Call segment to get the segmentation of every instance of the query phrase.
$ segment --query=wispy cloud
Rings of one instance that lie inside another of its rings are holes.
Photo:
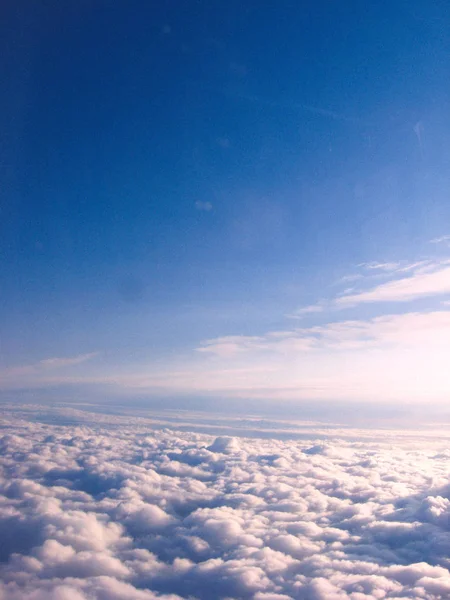
[[[345,275],[340,278],[340,279],[336,281],[336,284],[349,283],[350,283],[363,279],[364,276],[360,273],[354,273],[352,274]]]
[[[381,272],[387,274],[410,272],[420,268],[435,267],[436,265],[435,261],[427,259],[413,262],[402,261],[394,262],[375,262],[377,261],[361,263],[357,266],[362,268],[367,271]]]
[[[206,340],[200,344],[196,356],[181,363],[175,368],[157,372],[136,373],[116,382],[136,389],[172,393],[189,393],[267,399],[337,398],[386,401],[390,399],[405,400],[432,398],[438,401],[445,400],[450,392],[450,381],[447,375],[447,369],[450,358],[450,310],[442,310],[431,312],[414,312],[398,315],[393,314],[367,319],[337,321],[323,325],[280,331],[271,331],[259,336],[230,336]]]
[[[382,262],[370,262],[360,263],[356,266],[363,269],[363,273],[356,273],[341,277],[335,284],[345,284],[355,282],[355,287],[341,289],[334,297],[327,300],[322,299],[316,303],[297,309],[285,316],[292,318],[303,318],[309,315],[345,308],[350,308],[362,303],[390,302],[394,303],[405,302],[422,297],[430,297],[450,293],[450,261],[446,259],[437,260],[426,259],[413,262],[402,261]],[[373,286],[374,282],[382,278],[383,282]],[[367,288],[368,283],[372,283],[372,287]]]
[[[430,239],[430,243],[437,244],[439,244],[443,243],[450,244],[450,235],[442,235],[444,236],[437,237],[431,240]]]
[[[419,269],[410,276],[397,279],[381,284],[371,289],[343,296],[335,300],[336,305],[341,307],[348,306],[353,306],[362,303],[389,302],[403,302],[412,300],[423,297],[437,296],[450,293],[450,267],[445,264],[430,272],[426,270]]]
[[[69,357],[53,357],[41,360],[35,363],[10,367],[0,370],[0,382],[4,382],[15,378],[31,376],[31,378],[39,378],[41,375],[69,367],[84,363],[94,358],[99,355],[99,352],[92,352]]]
[[[392,271],[396,271],[401,266],[401,262],[378,262],[374,261],[372,262],[366,262],[358,264],[357,266],[366,269],[371,270]]]
[[[79,364],[83,363],[90,360],[95,357],[100,353],[96,352],[92,352],[74,356],[76,357],[54,357],[46,359],[39,361],[38,365],[39,365],[45,368],[61,368]]]
[[[180,372],[169,384],[197,391],[255,398],[330,398],[395,400],[430,399],[443,402],[450,393],[450,380],[447,374],[450,361],[450,260],[446,258],[426,258],[413,261],[374,261],[360,264],[361,272],[355,279],[357,289],[344,289],[332,298],[301,307],[287,316],[298,319],[323,313],[321,320],[334,314],[334,319],[324,323],[267,332],[254,336],[227,336],[203,341],[197,349],[198,360],[192,362],[189,372]],[[391,308],[395,305],[425,298],[441,301],[441,310],[429,308],[416,311],[409,309],[399,314]],[[374,316],[354,318],[342,320],[336,318],[339,310],[377,303]],[[165,383],[160,379],[159,383],[163,388]]]
[[[203,341],[200,346],[196,349],[198,352],[211,353],[223,357],[228,357],[251,350],[258,349],[256,348],[262,349],[266,346],[264,337],[250,336],[237,336],[225,336]]]
[[[196,210],[200,211],[209,212],[213,209],[213,206],[211,202],[205,201],[197,201],[196,200],[195,205]]]
[[[320,303],[314,304],[296,309],[294,312],[287,315],[290,318],[303,318],[308,315],[315,314],[323,312],[324,308],[324,304]]]
[[[442,338],[442,332],[450,333],[450,311],[414,312],[381,316],[366,320],[349,320],[333,322],[318,326],[281,331],[268,332],[263,336],[229,336],[204,341],[197,350],[225,357],[252,352],[270,352],[283,354],[302,353],[320,350],[335,350],[342,351],[378,347],[386,345],[393,346],[421,342],[430,339],[435,345],[437,340],[446,342],[447,338]]]
[[[444,259],[414,261],[367,263],[355,289],[342,290],[329,299],[301,307],[288,316],[311,318],[302,322],[286,321],[288,325],[257,330],[254,335],[223,335],[201,341],[188,351],[170,360],[129,365],[102,365],[78,370],[69,368],[85,363],[98,355],[93,352],[70,357],[53,357],[0,373],[4,388],[27,384],[43,385],[78,384],[107,385],[121,393],[189,394],[222,397],[278,399],[321,399],[388,400],[432,399],[443,401],[450,396],[450,380],[447,374],[450,361],[450,262]],[[433,304],[419,310],[409,308],[405,302],[419,298],[433,298]],[[352,317],[340,320],[344,307]],[[350,309],[365,304],[364,311]],[[312,319],[320,314],[320,325]],[[396,314],[403,303],[403,314]],[[441,310],[434,308],[440,299]]]
[[[34,370],[31,376],[3,378],[3,387],[10,389],[29,381],[38,387],[44,385],[78,384],[108,385],[110,392],[133,394],[192,394],[200,396],[297,400],[304,399],[334,399],[384,401],[399,400],[427,400],[445,401],[450,393],[450,380],[447,376],[450,359],[450,309],[439,311],[384,315],[368,319],[351,319],[306,327],[269,331],[257,336],[224,336],[205,340],[200,343],[195,353],[158,365],[146,364],[131,366],[126,369],[110,366],[99,372],[76,374],[57,370],[47,373],[41,364],[39,373]]]
[[[450,358],[450,311],[444,294],[450,294],[450,264],[448,259],[361,263],[364,271],[358,281],[358,289],[345,289],[332,298],[301,307],[287,316],[299,319],[321,314],[321,324],[292,327],[292,320],[286,329],[271,330],[255,335],[227,335],[205,340],[199,343],[194,354],[158,372],[147,369],[115,380],[117,384],[158,392],[207,394],[225,396],[272,399],[340,398],[360,400],[391,400],[434,399],[442,402],[450,395],[450,380],[447,375]],[[441,299],[441,309],[407,310],[398,315],[398,303],[429,297],[435,301]],[[361,318],[361,312],[355,310],[356,317],[339,320],[340,308],[349,310],[361,304],[373,304],[374,315]],[[381,276],[383,283],[372,284]],[[373,286],[367,289],[369,281]]]
[[[269,98],[243,93],[238,93],[234,92],[231,94],[227,93],[227,95],[231,95],[235,98],[251,103],[274,107],[283,108],[313,114],[322,117],[338,121],[342,121],[352,123],[363,123],[367,124],[367,121],[357,117],[345,114],[326,108],[300,103],[293,102],[285,99],[278,99],[274,100]]]

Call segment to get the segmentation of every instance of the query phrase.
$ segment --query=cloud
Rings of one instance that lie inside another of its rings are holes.
[[[356,401],[399,402],[414,402],[426,400],[438,403],[446,402],[450,393],[450,381],[446,374],[450,358],[450,310],[443,304],[441,310],[408,312],[401,314],[387,314],[369,318],[336,320],[322,324],[268,331],[256,336],[224,336],[201,341],[194,354],[179,361],[153,367],[150,363],[113,373],[72,375],[59,373],[33,380],[51,384],[90,384],[110,386],[104,393],[158,396],[192,394],[201,398],[230,398],[282,400],[316,399]]]
[[[220,137],[216,139],[216,143],[222,148],[226,149],[230,148],[231,144],[229,138],[225,137]]]
[[[195,204],[195,208],[199,211],[210,212],[213,208],[213,206],[211,202],[205,201],[207,202],[201,201],[196,201]]]
[[[399,400],[431,398],[442,402],[450,392],[450,382],[446,374],[446,361],[450,360],[450,310],[383,315],[369,319],[351,319],[323,324],[269,332],[258,336],[229,336],[206,340],[199,345],[197,357],[180,369],[154,375],[148,374],[140,379],[142,388],[154,386],[177,393],[188,390],[195,393],[209,393],[256,398],[329,398]]]
[[[0,371],[0,383],[3,384],[23,382],[26,381],[31,382],[35,382],[40,380],[44,374],[69,367],[84,363],[99,355],[99,352],[92,352],[70,357],[53,357],[41,360],[35,363],[27,365],[21,365],[5,368]]]
[[[398,598],[438,600],[450,594],[450,576],[448,559],[450,500],[447,472],[449,435],[445,430],[431,437],[416,431],[372,430],[361,437],[359,431],[327,428],[320,439],[284,441],[280,439],[215,437],[186,431],[150,430],[145,419],[77,412],[78,419],[68,426],[41,424],[38,416],[48,408],[28,407],[5,408],[0,439],[0,531],[3,555],[0,565],[0,594],[3,600],[210,600],[270,600],[344,598],[367,600]]]
[[[303,307],[296,310],[287,317],[294,318],[302,318],[308,315],[323,312],[324,308],[324,304],[315,304]]]
[[[80,364],[90,360],[95,357],[99,355],[99,352],[92,352],[79,355],[72,357],[55,357],[41,360],[38,364],[45,368],[63,368],[69,366]]]
[[[355,274],[350,274],[342,276],[337,282],[339,284],[344,283],[348,283],[363,279],[363,275],[359,273],[353,273]]]
[[[203,341],[197,349],[198,352],[207,353],[211,353],[223,357],[227,357],[257,349],[263,349],[268,346],[264,337],[235,335],[237,336],[225,336]]]
[[[294,318],[302,318],[306,315],[321,312],[354,307],[359,304],[395,302],[405,302],[425,297],[431,297],[443,294],[450,293],[450,268],[448,259],[433,260],[429,259],[425,259],[412,262],[403,261],[391,262],[379,262],[375,261],[361,263],[356,266],[363,269],[363,273],[355,273],[341,277],[337,283],[342,284],[359,281],[360,286],[381,278],[389,280],[368,289],[347,288],[342,291],[334,298],[316,303],[299,309],[288,316]]]
[[[227,356],[255,351],[283,354],[294,352],[307,353],[323,349],[339,351],[353,349],[361,349],[384,345],[397,346],[428,343],[446,345],[447,336],[450,332],[450,311],[442,310],[422,313],[416,312],[386,315],[366,320],[350,320],[331,322],[324,325],[269,332],[263,336],[231,336],[204,341],[198,351]]]
[[[335,300],[336,305],[340,307],[348,306],[352,306],[363,303],[388,302],[403,302],[413,300],[419,298],[450,294],[450,268],[447,263],[430,272],[426,269],[420,269],[414,272],[411,276],[403,277],[379,285],[371,289],[343,296]]]
[[[446,244],[450,243],[450,235],[443,235],[430,240],[430,243],[437,244],[445,243]]]
[[[401,266],[401,263],[397,262],[378,262],[375,261],[371,262],[360,263],[358,266],[368,270],[394,271],[398,270]]]
[[[214,452],[229,454],[237,451],[240,449],[237,441],[235,438],[225,437],[217,437],[214,441],[208,448],[209,451]]]
[[[367,121],[359,118],[343,114],[327,108],[320,107],[304,104],[294,103],[288,100],[282,99],[273,100],[265,97],[233,92],[232,96],[241,100],[251,103],[282,108],[286,108],[289,110],[294,110],[311,113],[324,118],[329,118],[333,120],[342,121],[352,123],[367,123]]]
[[[278,329],[259,327],[254,335],[224,335],[197,341],[188,352],[157,364],[150,361],[122,366],[104,364],[94,370],[85,368],[72,372],[67,368],[83,363],[97,354],[91,353],[74,357],[45,359],[35,364],[3,370],[0,374],[3,390],[45,387],[90,385],[115,394],[160,396],[173,395],[178,397],[192,394],[202,398],[228,398],[284,400],[313,399],[399,402],[429,400],[440,403],[446,401],[450,392],[450,381],[446,375],[450,349],[450,326],[445,294],[450,294],[450,262],[446,259],[424,259],[413,262],[370,263],[357,288],[344,290],[333,298],[301,307],[290,316],[297,319],[308,316],[307,326],[293,327],[292,321]],[[396,315],[399,303],[426,298],[434,300],[427,309],[422,302],[420,310],[408,310]],[[368,282],[381,277],[383,282],[364,290]],[[321,315],[319,325],[309,325],[317,314]],[[340,309],[346,309],[345,319],[339,319]],[[365,304],[364,312],[350,310]],[[439,299],[442,310],[435,310]]]

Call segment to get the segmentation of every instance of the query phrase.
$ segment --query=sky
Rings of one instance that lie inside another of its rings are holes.
[[[450,200],[450,10],[446,1],[420,0],[370,3],[315,1],[142,2],[113,3],[95,0],[66,3],[5,2],[1,10],[0,185],[0,397],[165,398],[202,398],[222,407],[224,401],[280,402],[445,403],[450,390]]]

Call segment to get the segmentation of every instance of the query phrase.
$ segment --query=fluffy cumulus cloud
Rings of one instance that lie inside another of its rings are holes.
[[[294,440],[218,437],[185,431],[153,430],[137,419],[111,417],[63,425],[51,425],[23,418],[24,412],[4,412],[0,439],[0,581],[0,600],[174,600],[185,599],[322,600],[437,599],[450,597],[450,500],[448,439],[382,432],[359,438],[357,432],[329,431],[327,439]]]

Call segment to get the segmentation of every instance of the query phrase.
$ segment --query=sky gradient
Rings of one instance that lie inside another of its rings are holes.
[[[351,2],[143,2],[113,3],[96,0],[72,4],[51,2],[42,7],[6,1],[0,28],[2,81],[0,100],[1,156],[0,319],[0,392],[8,400],[21,391],[44,395],[44,391],[61,389],[88,399],[90,395],[156,397],[309,401],[445,402],[450,391],[450,205],[450,8],[441,1]]]

